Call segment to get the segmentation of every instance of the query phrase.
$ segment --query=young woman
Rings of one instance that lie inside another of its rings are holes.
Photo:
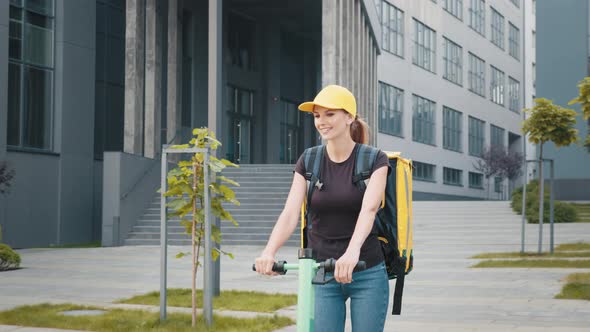
[[[315,285],[315,331],[344,331],[346,314],[345,301],[350,298],[352,331],[383,331],[389,296],[388,280],[379,243],[372,226],[385,189],[389,163],[385,153],[380,152],[375,163],[364,195],[352,182],[352,176],[356,150],[359,144],[366,144],[368,140],[368,126],[357,115],[355,98],[348,89],[332,84],[320,91],[313,101],[299,105],[300,110],[313,113],[315,126],[327,146],[322,161],[321,180],[324,186],[321,190],[315,190],[309,207],[311,226],[308,236],[308,246],[312,248],[319,262],[331,257],[337,259],[334,277],[336,281],[323,285]],[[296,164],[292,186],[284,209],[279,217],[268,242],[255,264],[257,272],[267,275],[276,275],[272,270],[276,252],[292,234],[299,221],[301,207],[306,194],[305,164],[301,156]],[[352,273],[358,260],[366,261],[367,270]]]

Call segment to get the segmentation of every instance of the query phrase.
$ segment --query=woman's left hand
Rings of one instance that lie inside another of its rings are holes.
[[[352,274],[355,267],[359,260],[360,250],[352,250],[349,248],[336,262],[334,277],[337,282],[342,284],[351,283],[352,281]]]

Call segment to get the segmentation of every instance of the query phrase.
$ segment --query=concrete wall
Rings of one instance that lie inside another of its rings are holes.
[[[55,67],[54,71],[53,140],[52,150],[47,152],[31,152],[17,148],[9,150],[6,156],[16,170],[16,175],[12,192],[3,201],[3,222],[6,242],[16,247],[24,247],[57,244],[88,242],[93,239],[92,229],[93,187],[94,92],[95,40],[95,0],[73,1],[57,0],[55,4]],[[7,38],[2,34],[0,38],[0,54],[1,74],[7,70]],[[4,21],[8,21],[8,1],[1,1],[6,8],[0,11],[0,33],[6,32]],[[6,106],[6,74],[0,76],[0,101]],[[0,121],[0,150],[4,155],[6,134],[5,121]],[[0,108],[0,116],[5,117],[5,106]]]
[[[6,156],[6,149],[7,129],[6,125],[7,121],[7,107],[8,75],[8,44],[9,6],[9,1],[0,1],[0,161],[4,160]],[[5,198],[0,194],[0,228],[5,224],[6,213],[5,208]]]
[[[120,152],[104,152],[102,204],[102,246],[117,246],[122,244],[124,240],[155,195],[160,183],[160,161]]]
[[[380,81],[404,90],[403,109],[403,137],[378,134],[378,146],[384,150],[401,151],[404,157],[418,161],[436,165],[435,183],[414,180],[414,190],[434,194],[479,198],[487,198],[487,190],[468,188],[468,171],[474,171],[473,164],[477,159],[468,154],[468,114],[485,121],[485,145],[490,145],[490,123],[505,129],[505,142],[508,143],[509,132],[521,135],[520,125],[522,116],[508,109],[508,76],[515,78],[522,85],[524,80],[522,60],[523,40],[520,44],[521,56],[519,62],[508,54],[508,22],[512,22],[522,30],[522,11],[508,1],[486,1],[486,38],[469,28],[469,1],[463,1],[463,21],[459,20],[445,11],[442,6],[442,2],[420,1],[386,0],[405,12],[404,23],[404,54],[402,58],[386,51],[381,52],[378,62],[378,77]],[[435,121],[435,146],[414,142],[412,138],[412,93],[436,102]],[[413,64],[412,57],[414,34],[414,18],[436,31],[436,73],[434,74]],[[443,57],[444,51],[443,36],[462,46],[463,58],[463,87],[443,79],[444,66]],[[443,149],[443,105],[463,113],[462,120],[462,153]],[[486,98],[469,91],[468,74],[469,67],[468,52],[472,52],[486,62]],[[492,102],[490,96],[490,64],[505,72],[505,108]],[[490,21],[491,23],[490,5],[498,10],[505,18],[505,51],[491,43]],[[463,170],[463,187],[443,185],[443,166]]]
[[[567,106],[568,102],[578,94],[577,84],[588,74],[588,42],[589,6],[588,1],[574,0],[565,0],[557,2],[548,0],[537,0],[537,96],[553,100],[556,104],[571,108],[582,114],[579,105]],[[566,197],[570,200],[579,199],[590,200],[590,154],[586,148],[578,145],[573,145],[569,147],[556,148],[553,143],[546,143],[544,147],[543,158],[555,158],[555,177],[563,184],[556,185],[556,194],[557,198]],[[585,139],[588,132],[588,124],[579,117],[576,127],[580,133],[581,139]],[[548,177],[548,171],[543,173]]]
[[[96,4],[95,0],[71,1],[56,1],[56,59],[55,82],[55,150],[60,154],[59,185],[59,210],[60,243],[84,242],[92,240],[93,173],[94,153],[94,97],[95,75],[95,44]]]

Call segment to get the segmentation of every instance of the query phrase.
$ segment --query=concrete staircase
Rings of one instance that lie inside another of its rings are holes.
[[[241,206],[226,204],[226,209],[232,214],[239,224],[238,228],[226,220],[221,222],[222,238],[222,245],[265,245],[276,221],[284,206],[293,176],[293,165],[243,165],[238,169],[229,169],[224,171],[224,175],[240,183],[240,187],[233,187]],[[520,223],[520,216],[511,211],[509,201],[415,201],[413,205],[415,240],[416,244],[464,243],[472,241],[484,243],[490,235],[486,231],[490,231],[500,223],[507,223],[504,229],[509,230],[511,225]],[[125,245],[158,245],[160,241],[160,198],[157,194],[125,241]],[[190,245],[190,241],[177,217],[168,221],[169,245]],[[467,229],[478,229],[478,238],[457,238],[457,227]],[[298,247],[300,231],[298,227],[285,245]],[[502,234],[508,237],[512,234]]]
[[[238,182],[241,187],[230,187],[236,192],[236,197],[242,205],[236,206],[229,204],[225,205],[226,210],[231,213],[239,224],[238,228],[228,221],[221,221],[222,245],[264,245],[268,239],[274,225],[284,206],[292,180],[294,165],[241,165],[239,169],[230,168],[226,169],[223,175]],[[125,241],[125,245],[158,245],[160,241],[160,196],[156,195]],[[170,245],[190,245],[190,240],[178,218],[171,218],[168,222],[168,240]],[[299,246],[299,227],[285,245]]]

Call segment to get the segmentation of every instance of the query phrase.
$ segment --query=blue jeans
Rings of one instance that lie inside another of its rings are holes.
[[[349,284],[339,284],[335,280],[325,285],[315,285],[315,316],[314,331],[319,332],[340,332],[344,331],[346,315],[345,301],[350,297],[350,309],[353,332],[376,332],[383,331],[388,306],[389,292],[389,285],[384,263],[381,263],[364,271],[354,272],[352,277],[353,281]],[[333,277],[333,273],[327,273],[326,278]]]

